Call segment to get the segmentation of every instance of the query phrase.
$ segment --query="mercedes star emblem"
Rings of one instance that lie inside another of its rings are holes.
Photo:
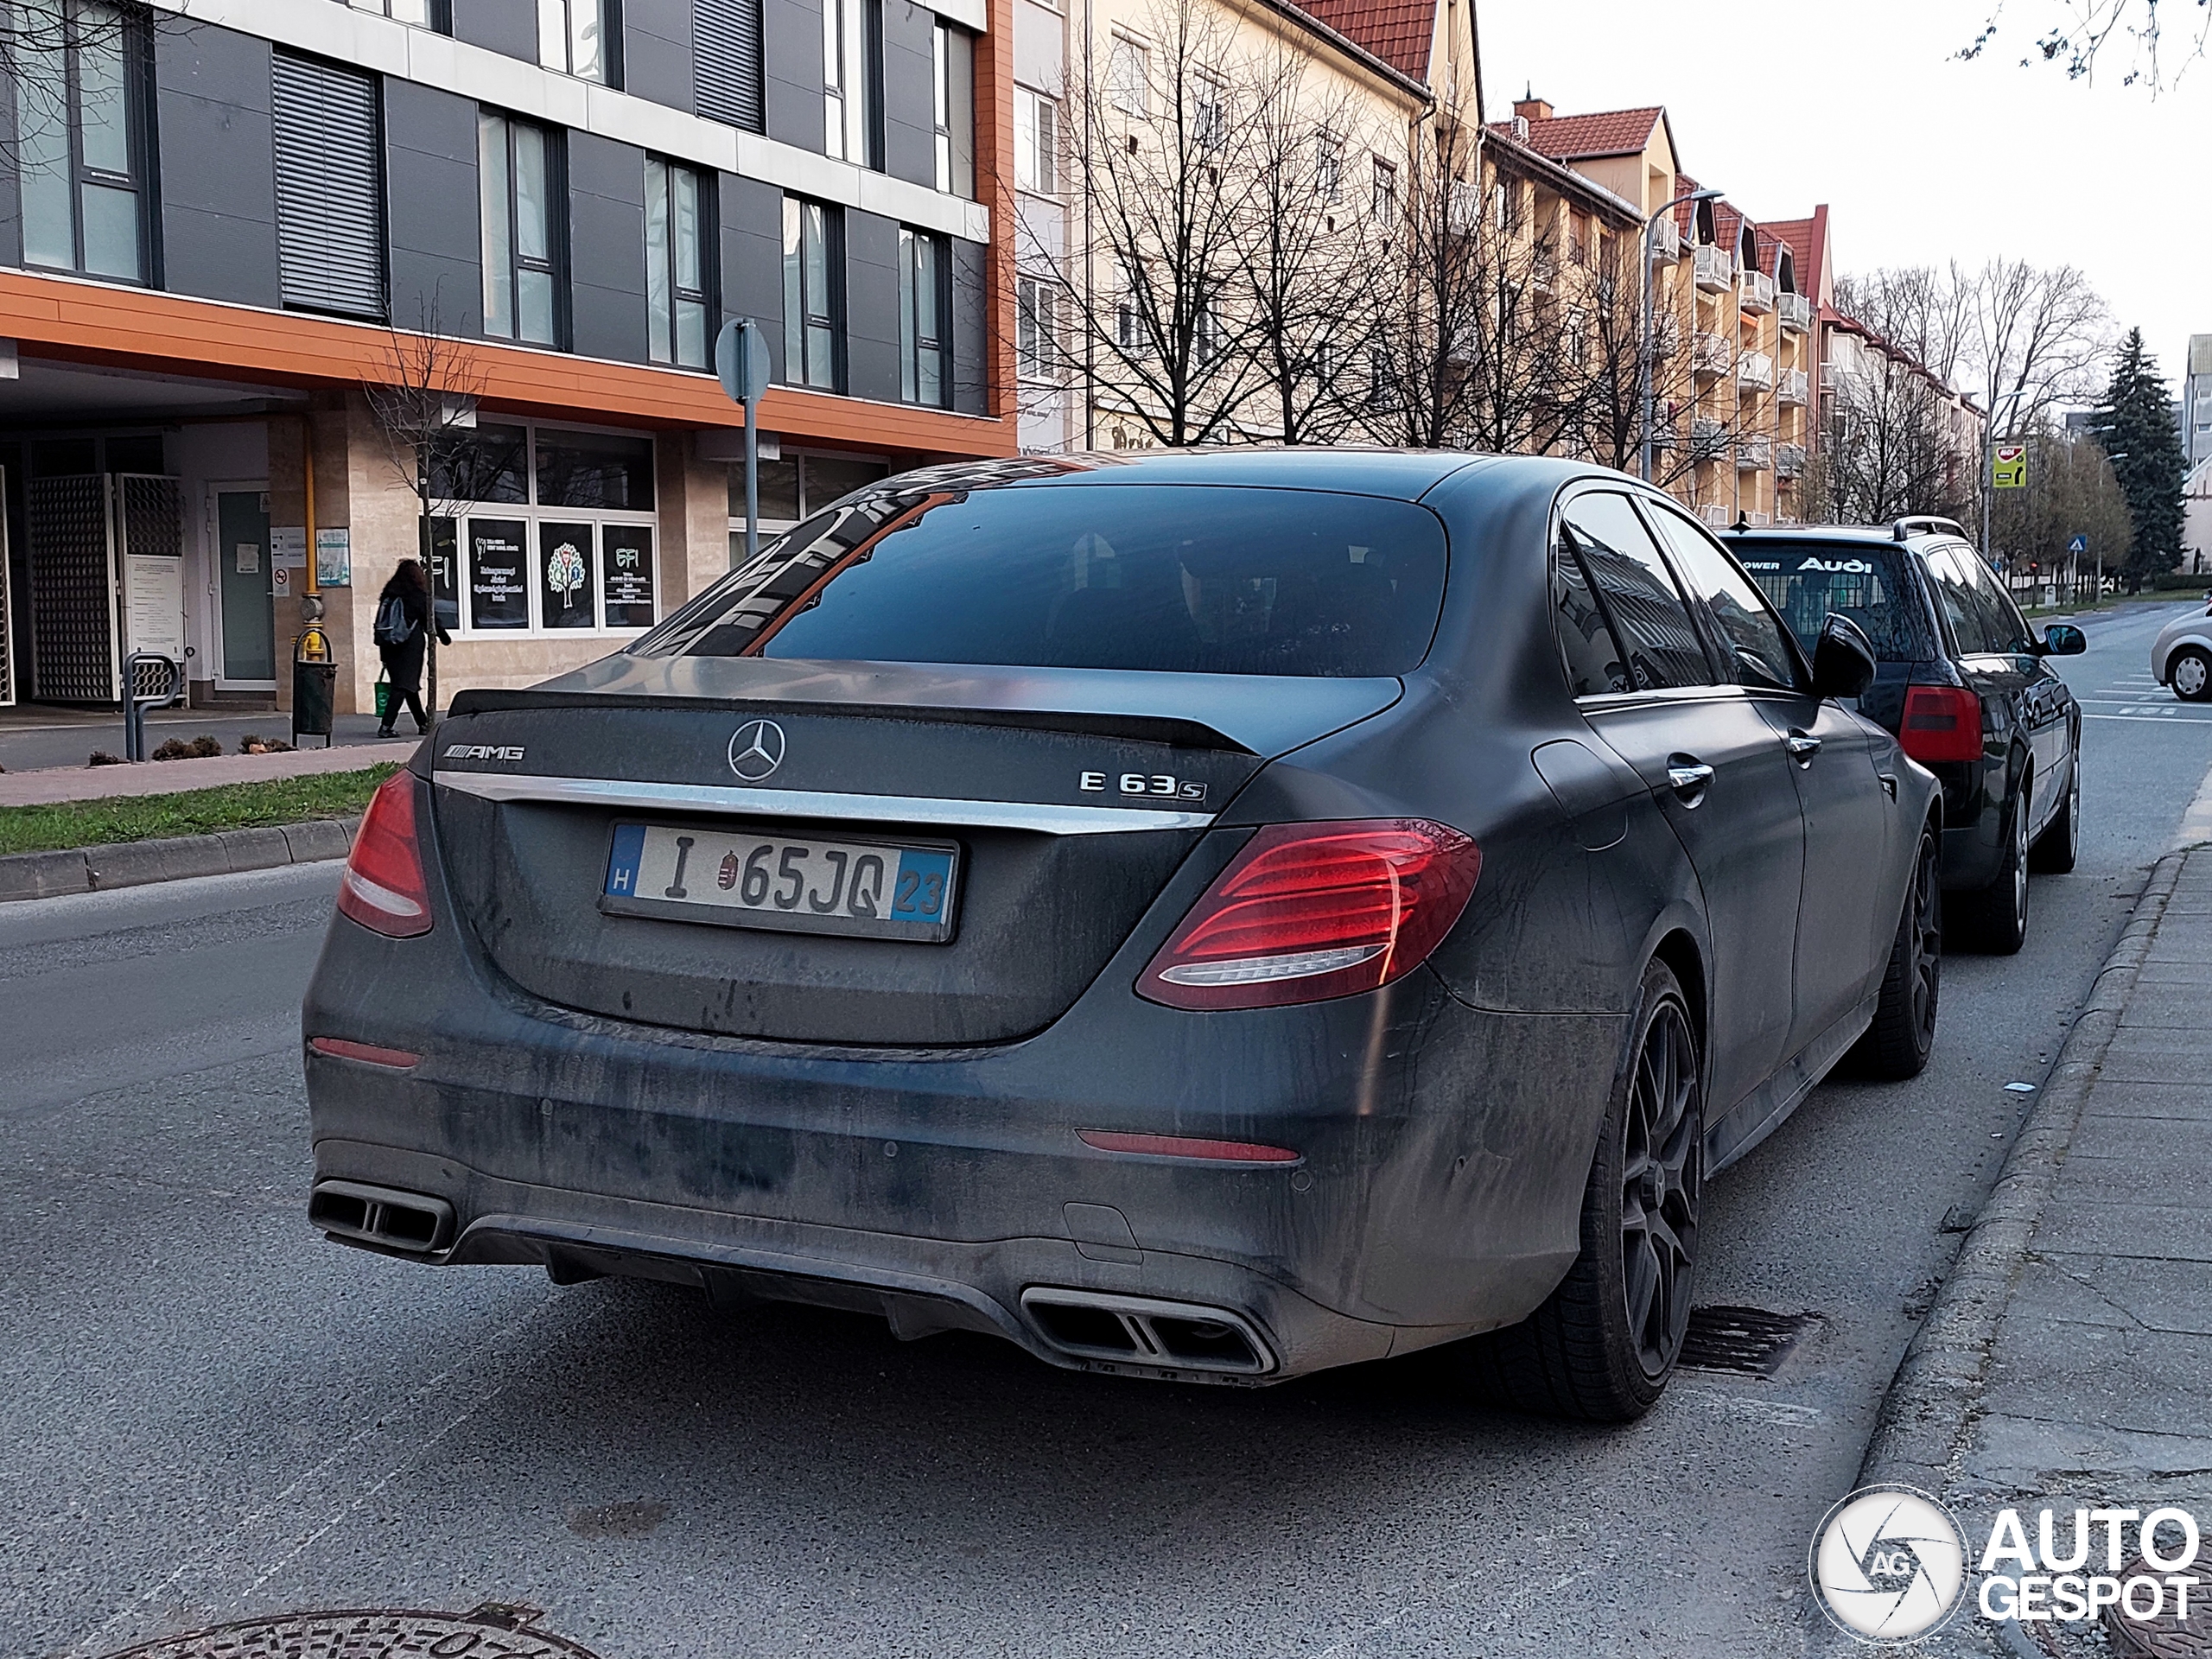
[[[758,782],[769,777],[779,767],[785,753],[785,735],[779,724],[771,720],[759,719],[741,726],[731,738],[728,758],[734,773],[747,782]]]

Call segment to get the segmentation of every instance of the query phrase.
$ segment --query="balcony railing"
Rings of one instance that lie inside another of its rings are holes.
[[[1472,235],[1479,229],[1482,218],[1483,195],[1479,187],[1469,181],[1453,181],[1451,186],[1447,207],[1447,226],[1451,234],[1457,236]]]
[[[1834,363],[1823,361],[1819,368],[1819,388],[1824,395],[1836,392],[1843,372]]]
[[[1554,292],[1557,283],[1557,261],[1549,252],[1539,251],[1533,257],[1529,284],[1535,294],[1548,296]]]
[[[1717,531],[1726,531],[1733,521],[1731,511],[1726,504],[1717,503],[1700,504],[1696,509],[1698,516],[1708,527]]]
[[[1655,222],[1651,239],[1652,257],[1655,261],[1670,263],[1679,258],[1681,251],[1681,233],[1679,226],[1671,211]]]
[[[1764,436],[1745,436],[1738,439],[1736,447],[1736,465],[1738,471],[1764,471],[1771,469],[1773,463],[1773,450],[1770,439]]]
[[[1807,451],[1802,445],[1784,442],[1776,446],[1774,453],[1775,469],[1778,478],[1788,480],[1803,476],[1807,463]]]
[[[1802,294],[1784,293],[1778,295],[1776,304],[1779,325],[1785,329],[1799,333],[1807,332],[1810,327],[1813,309],[1810,297]]]
[[[1726,373],[1731,365],[1732,356],[1731,342],[1724,335],[1708,331],[1700,331],[1695,334],[1693,343],[1692,365],[1694,373],[1704,375],[1717,375]]]
[[[1739,274],[1739,307],[1745,314],[1762,315],[1774,310],[1777,288],[1774,278],[1765,273],[1753,270],[1745,270]]]
[[[1694,453],[1701,457],[1708,457],[1717,454],[1726,445],[1726,423],[1718,418],[1700,416],[1692,418],[1690,433]]]
[[[1694,258],[1694,279],[1698,289],[1709,292],[1725,292],[1734,284],[1733,261],[1728,251],[1716,245],[1707,245],[1695,248]]]
[[[1789,369],[1780,372],[1776,388],[1777,400],[1784,405],[1804,406],[1808,401],[1809,385],[1808,373],[1803,369]]]
[[[1747,510],[1744,515],[1745,520],[1750,528],[1764,528],[1770,526],[1770,519],[1769,512],[1759,510]]]
[[[1736,377],[1739,388],[1771,389],[1774,385],[1775,375],[1773,359],[1766,353],[1751,351],[1738,353],[1736,365]]]

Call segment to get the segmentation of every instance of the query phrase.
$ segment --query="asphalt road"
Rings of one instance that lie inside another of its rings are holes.
[[[1950,957],[1936,1062],[1911,1085],[1830,1084],[1710,1192],[1702,1300],[1819,1315],[1815,1332],[1771,1381],[1686,1371],[1644,1422],[1605,1432],[1470,1408],[1419,1361],[1376,1366],[1247,1394],[1060,1374],[987,1339],[954,1334],[902,1345],[877,1321],[793,1309],[722,1315],[688,1292],[612,1282],[558,1289],[524,1268],[427,1270],[326,1245],[304,1224],[307,1155],[293,1006],[323,929],[334,873],[319,866],[10,907],[0,914],[0,1618],[10,1653],[96,1655],[194,1626],[283,1609],[521,1605],[605,1659],[706,1655],[1518,1655],[1790,1656],[1827,1645],[1802,1581],[1811,1528],[1852,1481],[1884,1388],[1952,1253],[2024,1111],[2006,1082],[2038,1082],[2152,863],[2212,766],[2212,714],[2145,688],[2144,654],[2168,607],[2089,620],[2090,652],[2063,664],[2086,705],[2086,852],[2076,874],[2035,881],[2032,938],[2017,958]]]

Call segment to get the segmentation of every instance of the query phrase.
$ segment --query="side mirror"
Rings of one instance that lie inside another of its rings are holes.
[[[1813,658],[1814,692],[1821,698],[1850,699],[1860,696],[1877,677],[1878,664],[1873,646],[1861,628],[1848,618],[1831,612],[1822,624]]]
[[[2082,630],[2071,625],[2056,622],[2045,628],[2040,654],[2048,656],[2080,654],[2086,651],[2086,639]]]

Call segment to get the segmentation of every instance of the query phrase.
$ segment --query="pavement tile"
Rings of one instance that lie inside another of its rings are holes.
[[[2107,1052],[2107,1063],[2112,1057],[2186,1055],[2196,1058],[2202,1074],[2212,1079],[2212,1046],[2208,1046],[2207,1033],[2195,1027],[2135,1026],[2124,1023],[2118,1028]],[[2123,1021],[2133,1008],[2133,997],[2128,1010],[2123,1011]]]
[[[2212,1085],[2212,1066],[2204,1055],[2177,1047],[2164,1052],[2133,1050],[2120,1052],[2117,1040],[2100,1067],[2098,1091],[2109,1083],[2177,1085],[2191,1085],[2198,1098],[2197,1113],[2212,1110],[2212,1104],[2204,1098],[2208,1087]],[[2090,1109],[2097,1109],[2094,1092]]]
[[[2138,984],[2121,1018],[2121,1029],[2128,1031],[2161,1027],[2183,1027],[2200,1033],[2212,1014],[2212,982],[2202,986]]]
[[[2136,1328],[2212,1336],[2212,1278],[2199,1262],[2056,1252],[2039,1247],[2024,1266],[2014,1290],[2012,1310],[2068,1323]]]
[[[2042,1252],[2106,1255],[2212,1263],[2212,1207],[2173,1205],[2101,1197],[2092,1177],[2076,1174],[2071,1163],[2063,1173],[2035,1236],[2035,1248]],[[2212,1371],[2204,1378],[2209,1399],[2212,1399]],[[2124,1193],[2124,1178],[2110,1185]]]
[[[2138,1432],[1993,1412],[1981,1421],[1975,1445],[1965,1460],[1963,1473],[1968,1483],[1997,1491],[2049,1497],[2056,1508],[2107,1497],[2138,1509],[2172,1503],[2201,1515],[2212,1506],[2212,1440],[2191,1434]]]
[[[2053,1319],[2039,1308],[2010,1308],[2000,1326],[1983,1402],[1991,1412],[2158,1434],[2189,1434],[2204,1428],[2208,1386],[2212,1386],[2212,1336],[2126,1330]]]
[[[2183,960],[2146,960],[2139,976],[2140,985],[2160,987],[2191,985],[2206,988],[2208,995],[2212,995],[2212,958],[2193,958]]]
[[[2212,1122],[2212,1079],[2202,1065],[2181,1058],[2167,1063],[2164,1073],[2133,1077],[2107,1065],[2101,1071],[2085,1106],[2085,1116],[2182,1120]]]
[[[2171,1161],[2201,1171],[2212,1170],[2212,1118],[2180,1119],[2161,1116],[2086,1116],[2077,1127],[2067,1154],[2068,1166],[2084,1159],[2131,1160],[2136,1169],[2152,1169]],[[2206,1202],[2212,1202],[2212,1187],[2208,1187]]]

